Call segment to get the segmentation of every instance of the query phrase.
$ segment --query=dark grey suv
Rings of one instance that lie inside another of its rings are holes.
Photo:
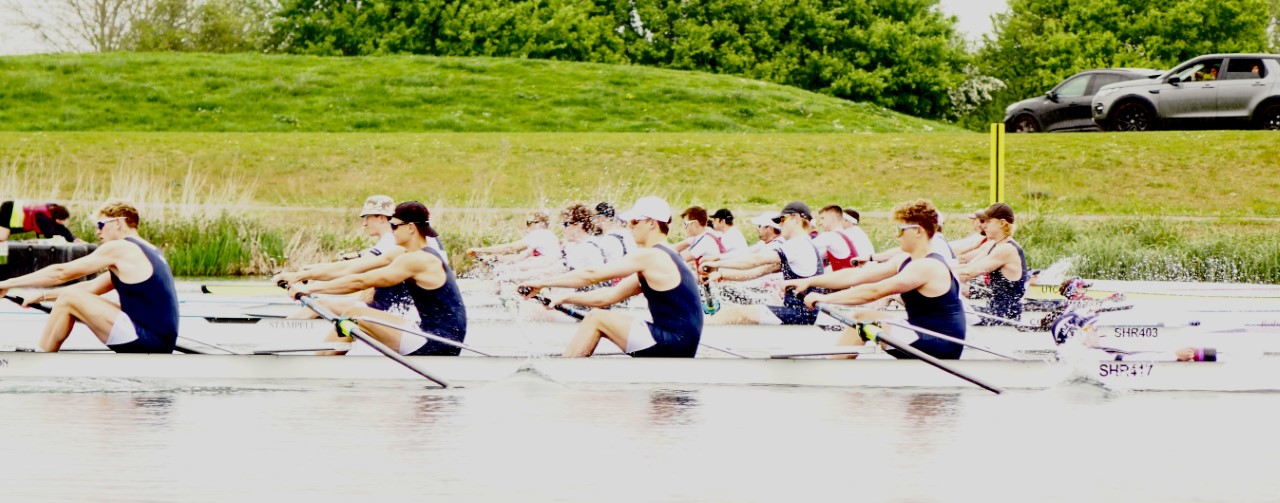
[[[1215,54],[1198,57],[1184,63],[1154,80],[1137,80],[1108,85],[1098,90],[1093,99],[1093,119],[1102,130],[1139,131],[1163,128],[1241,123],[1265,129],[1280,130],[1280,54]]]
[[[1105,85],[1129,80],[1159,77],[1163,72],[1159,70],[1118,68],[1089,70],[1072,75],[1043,95],[1017,102],[1007,107],[1004,119],[1006,132],[1040,132],[1097,130],[1091,111],[1092,98],[1097,90]]]

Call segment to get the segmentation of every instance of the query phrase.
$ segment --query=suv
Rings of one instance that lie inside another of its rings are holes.
[[[1093,102],[1093,119],[1102,130],[1141,131],[1181,124],[1227,121],[1238,122],[1252,121],[1258,128],[1275,130],[1280,129],[1280,61],[1280,54],[1216,54],[1197,57],[1178,66],[1156,79],[1128,81],[1106,86],[1096,92]]]
[[[1084,71],[1071,76],[1043,95],[1017,102],[1006,108],[1004,123],[1007,132],[1039,132],[1097,130],[1091,111],[1092,98],[1097,90],[1105,85],[1129,80],[1158,77],[1164,73],[1158,70],[1117,68]]]

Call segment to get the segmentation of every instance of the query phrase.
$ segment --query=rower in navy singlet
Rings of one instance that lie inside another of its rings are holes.
[[[398,245],[406,250],[385,266],[360,273],[330,280],[291,285],[289,294],[292,299],[298,295],[317,293],[344,294],[370,288],[402,287],[412,300],[417,322],[406,324],[404,319],[393,314],[357,304],[335,311],[338,316],[350,318],[374,318],[386,323],[361,323],[361,329],[376,340],[404,355],[458,355],[458,347],[414,334],[420,332],[462,343],[465,339],[467,326],[465,309],[454,273],[437,250],[428,244],[429,212],[425,206],[415,200],[398,204],[388,222]],[[350,341],[340,334],[330,331],[329,341]]]
[[[976,259],[957,269],[957,275],[964,281],[989,273],[992,296],[987,305],[982,311],[999,318],[1015,322],[1020,321],[1029,273],[1024,251],[1012,237],[1014,214],[1012,208],[1004,203],[995,203],[981,213],[985,218],[982,223],[987,238],[993,242],[986,255]],[[985,318],[980,324],[998,324],[1002,321]]]
[[[110,273],[74,286],[47,291],[26,297],[26,304],[55,301],[39,345],[48,352],[58,351],[77,321],[86,325],[101,341],[116,352],[143,353],[169,353],[173,351],[178,334],[178,307],[171,271],[158,249],[138,236],[139,213],[133,204],[112,199],[98,211],[97,234],[102,243],[94,252],[77,260],[44,268],[26,275],[0,282],[0,295],[15,287],[50,287],[62,284],[106,269]],[[119,293],[119,306],[100,296],[114,289]]]
[[[863,305],[894,294],[900,294],[908,314],[908,323],[960,339],[965,337],[964,311],[959,299],[959,284],[949,268],[945,257],[931,251],[931,241],[938,226],[938,212],[928,200],[918,200],[897,206],[892,214],[897,222],[897,236],[903,252],[885,262],[869,264],[860,268],[846,269],[815,277],[784,282],[783,286],[801,293],[813,288],[844,289],[830,294],[808,293],[804,300],[809,307],[819,303],[839,305]],[[908,330],[905,336],[898,339],[924,352],[941,359],[960,358],[962,346]],[[853,330],[846,330],[838,345],[862,345],[865,341]],[[862,321],[874,321],[887,318],[887,313],[876,311],[861,311],[855,317]],[[893,356],[906,357],[904,353],[892,351]]]
[[[588,267],[540,280],[528,280],[520,286],[530,289],[526,296],[537,295],[541,289],[552,287],[574,289],[619,278],[616,285],[587,292],[572,292],[549,296],[552,305],[571,304],[592,307],[607,307],[638,294],[645,295],[652,321],[628,314],[600,309],[591,310],[579,325],[574,337],[563,355],[569,357],[592,356],[601,339],[607,339],[628,354],[637,357],[692,357],[696,355],[702,332],[703,318],[695,275],[672,249],[665,245],[672,217],[669,205],[657,197],[645,197],[637,201],[634,208],[620,215],[629,224],[638,248],[621,260],[598,267]]]

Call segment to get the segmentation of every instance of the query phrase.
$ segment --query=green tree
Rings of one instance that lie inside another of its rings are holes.
[[[270,28],[270,12],[277,8],[273,0],[151,0],[144,5],[129,27],[126,45],[129,49],[143,51],[188,51],[229,53],[255,50],[265,45]]]
[[[1085,3],[1060,0],[1009,0],[1009,11],[997,15],[992,36],[984,37],[984,45],[976,57],[980,71],[1003,81],[1007,87],[997,94],[994,103],[966,121],[967,127],[1001,120],[1005,105],[1046,91],[1069,75],[1089,68],[1128,67],[1167,69],[1182,61],[1202,54],[1218,52],[1263,52],[1272,42],[1268,30],[1278,0],[1093,0]]]
[[[271,47],[284,52],[346,56],[403,53],[449,56],[502,56],[635,64],[737,75],[791,85],[844,98],[871,102],[913,115],[940,118],[949,111],[947,91],[964,81],[963,70],[970,59],[955,31],[955,20],[940,13],[937,0],[338,0],[288,0],[279,13]]]

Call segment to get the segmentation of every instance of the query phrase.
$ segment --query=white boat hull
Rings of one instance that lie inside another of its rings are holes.
[[[868,358],[856,360],[693,359],[577,358],[455,357],[409,357],[412,362],[453,384],[476,384],[503,380],[519,372],[533,372],[550,380],[567,384],[728,385],[758,385],[923,388],[967,388],[973,385],[919,361]],[[181,380],[227,380],[334,379],[348,381],[371,380],[425,380],[389,359],[375,356],[321,357],[317,356],[237,355],[148,355],[96,353],[56,353],[0,352],[0,379],[33,378],[115,378]],[[1006,389],[1043,389],[1082,378],[1114,389],[1141,391],[1280,391],[1280,363],[1265,358],[1254,361],[1230,362],[1098,362],[1082,366],[1046,361],[971,360],[947,362],[964,372]]]

